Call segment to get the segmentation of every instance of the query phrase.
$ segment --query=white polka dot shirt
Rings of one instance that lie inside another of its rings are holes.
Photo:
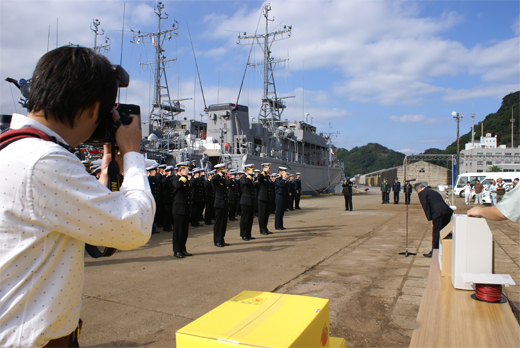
[[[155,203],[148,183],[143,156],[138,153],[127,153],[124,157],[124,180],[119,192],[111,192],[85,171],[82,162],[60,145],[39,139],[25,139],[14,142],[0,152],[0,287],[0,347],[41,347],[50,340],[67,335],[73,331],[78,323],[81,304],[84,273],[84,243],[126,250],[133,249],[146,244],[150,237],[155,209]],[[24,116],[15,114],[10,125],[14,129],[30,126],[39,129],[65,143],[57,134],[39,123]]]

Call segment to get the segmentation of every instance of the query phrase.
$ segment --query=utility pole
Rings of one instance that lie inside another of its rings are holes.
[[[513,135],[514,135],[513,130],[514,123],[515,119],[514,120],[514,115],[513,111],[514,107],[512,107],[512,116],[510,122],[511,120],[511,148],[515,147],[514,146]]]
[[[474,103],[473,105],[472,112],[470,116],[472,117],[472,131],[471,129],[472,135],[472,145],[474,148],[474,119],[476,115],[474,112]]]
[[[459,122],[462,117],[465,114],[461,113],[460,114],[455,111],[453,111],[452,114],[453,118],[455,118],[457,123],[457,159],[456,163],[457,163],[456,171],[456,175],[458,176],[460,172],[460,154],[459,135]]]
[[[271,48],[278,35],[283,39],[291,37],[292,26],[288,26],[284,25],[283,29],[269,33],[268,23],[275,20],[269,18],[269,12],[271,8],[270,4],[265,4],[263,15],[265,18],[265,34],[257,34],[249,35],[245,32],[238,36],[238,45],[243,40],[252,40],[260,46],[263,52],[263,63],[253,64],[247,63],[251,66],[263,66],[263,90],[262,103],[259,115],[259,120],[270,125],[271,130],[275,130],[274,122],[281,120],[281,115],[286,106],[282,99],[290,97],[281,98],[277,96],[274,78],[274,69],[276,64],[285,62],[287,60],[279,60],[275,61],[271,56]]]

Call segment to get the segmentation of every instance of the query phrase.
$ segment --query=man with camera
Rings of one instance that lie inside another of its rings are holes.
[[[0,307],[0,347],[34,347],[77,347],[78,325],[82,299],[85,243],[126,250],[134,249],[145,244],[150,238],[155,210],[155,206],[146,175],[144,157],[139,153],[141,137],[138,117],[130,116],[128,125],[122,125],[117,111],[112,112],[116,98],[121,68],[113,67],[106,58],[87,48],[67,45],[46,53],[39,61],[33,73],[27,117],[14,113],[10,130],[34,131],[39,137],[24,137],[3,147],[0,152],[0,162],[10,168],[2,173],[0,205]],[[99,181],[87,173],[82,162],[69,151],[90,138],[100,126],[115,132],[115,141],[123,158],[124,180],[119,192],[107,189],[108,178],[107,167],[111,159],[110,147],[105,144]]]

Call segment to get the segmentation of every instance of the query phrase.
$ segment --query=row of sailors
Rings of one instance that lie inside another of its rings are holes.
[[[172,240],[174,256],[180,258],[192,255],[186,251],[189,226],[199,227],[202,220],[208,225],[213,224],[214,242],[215,247],[229,246],[224,240],[228,219],[235,222],[236,214],[240,215],[240,235],[245,242],[254,239],[251,234],[254,215],[257,216],[261,235],[271,234],[267,227],[269,215],[275,212],[275,228],[283,231],[283,215],[286,210],[300,209],[299,204],[301,192],[301,173],[296,173],[297,178],[287,172],[287,167],[278,167],[278,175],[270,173],[271,163],[262,163],[262,170],[254,170],[254,165],[250,164],[246,165],[243,172],[228,171],[225,164],[216,165],[214,170],[207,173],[202,169],[194,168],[191,172],[189,162],[182,162],[175,167],[163,165],[147,168],[151,190],[157,206],[154,224],[166,231],[174,231]]]

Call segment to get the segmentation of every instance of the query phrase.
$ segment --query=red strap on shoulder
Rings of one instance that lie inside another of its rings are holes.
[[[1,134],[0,135],[0,151],[12,143],[18,140],[26,138],[38,138],[47,141],[52,141],[47,134],[37,129],[33,128],[21,128],[19,129],[11,129]]]

